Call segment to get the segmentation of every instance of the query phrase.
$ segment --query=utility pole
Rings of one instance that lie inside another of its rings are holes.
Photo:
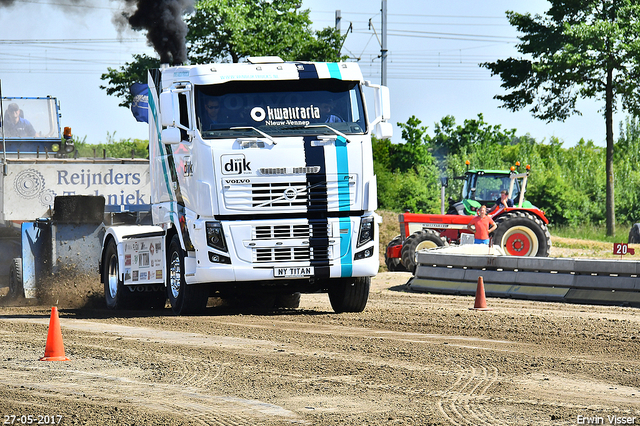
[[[381,30],[382,34],[381,51],[381,83],[383,86],[387,86],[387,56],[388,52],[387,47],[387,0],[382,0],[381,11]]]
[[[336,10],[335,13],[335,28],[339,33],[341,30],[341,10]]]

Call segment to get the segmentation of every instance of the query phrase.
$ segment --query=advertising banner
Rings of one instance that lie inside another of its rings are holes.
[[[2,219],[13,221],[28,221],[47,216],[56,196],[67,195],[86,195],[105,196],[105,206],[125,206],[125,211],[130,207],[150,205],[149,162],[133,162],[129,163],[117,162],[67,162],[10,162],[7,167],[8,174],[2,178]]]

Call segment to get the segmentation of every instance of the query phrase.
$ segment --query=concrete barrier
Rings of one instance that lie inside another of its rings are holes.
[[[452,254],[437,250],[420,251],[417,255],[418,264],[415,275],[409,282],[410,288],[415,291],[448,294],[474,295],[479,275],[483,277],[486,296],[575,303],[600,304],[607,304],[640,307],[640,262],[623,260],[571,259],[482,255]]]

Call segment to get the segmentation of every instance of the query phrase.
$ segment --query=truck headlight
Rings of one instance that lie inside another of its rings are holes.
[[[206,222],[206,231],[207,245],[213,248],[226,252],[228,251],[223,231],[222,226],[219,222]]]
[[[357,247],[359,247],[373,240],[374,232],[374,219],[373,215],[368,217],[364,217],[361,221],[358,238]]]

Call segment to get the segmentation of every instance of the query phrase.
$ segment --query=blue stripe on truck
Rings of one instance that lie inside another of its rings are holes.
[[[338,183],[338,195],[339,211],[350,211],[349,176],[349,171],[347,141],[344,137],[338,136],[335,142]],[[340,218],[340,247],[341,277],[352,277],[352,248],[351,241],[352,235],[351,220],[350,216],[345,218]]]
[[[330,75],[330,77],[335,79],[339,79],[341,80],[342,78],[339,65],[336,63],[327,63],[327,65]]]

